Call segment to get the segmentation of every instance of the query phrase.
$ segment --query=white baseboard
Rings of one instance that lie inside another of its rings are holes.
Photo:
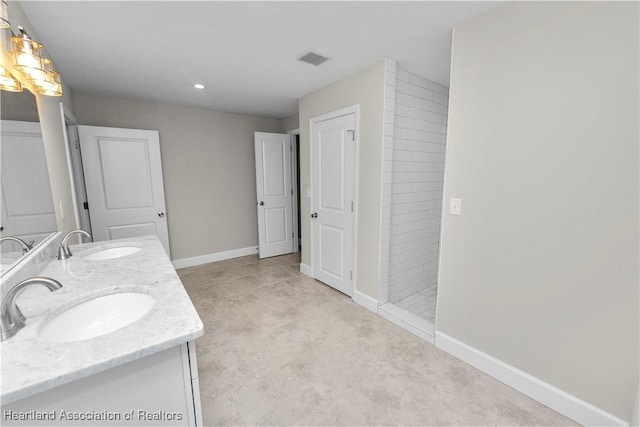
[[[373,298],[358,291],[354,289],[353,299],[355,302],[367,309],[377,314],[378,310],[378,301]]]
[[[434,344],[434,335],[433,331],[434,327],[431,323],[393,304],[388,303],[379,306],[378,311],[379,315],[415,335],[432,344]]]
[[[172,261],[174,268],[177,269],[189,267],[208,263],[230,259],[245,256],[252,255],[259,252],[256,246],[249,247],[214,253],[193,257],[180,259]]]
[[[590,426],[628,426],[629,423],[597,407],[504,362],[478,350],[437,330],[435,342],[436,346],[491,376],[567,417],[572,419],[583,425]]]
[[[312,277],[313,277],[312,274],[311,267],[303,263],[300,263],[300,272],[307,276]]]

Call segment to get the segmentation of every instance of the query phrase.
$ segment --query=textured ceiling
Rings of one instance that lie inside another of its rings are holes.
[[[497,2],[417,1],[344,2],[340,1],[309,2],[179,1],[22,1],[20,4],[60,69],[66,82],[75,90],[103,95],[163,102],[224,111],[279,118],[296,114],[298,98],[386,57],[394,59],[407,70],[448,86],[450,62],[451,28],[496,6]],[[332,58],[318,67],[295,60],[309,48]],[[192,87],[197,81],[207,86],[199,91]]]

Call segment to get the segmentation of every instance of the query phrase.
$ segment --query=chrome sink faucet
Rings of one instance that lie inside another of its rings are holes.
[[[5,241],[14,241],[18,243],[22,246],[22,250],[23,254],[25,254],[30,251],[33,247],[33,243],[36,243],[34,242],[28,243],[21,239],[17,237],[13,236],[6,236],[8,237],[4,237],[0,238],[0,243],[4,242]]]
[[[46,277],[34,277],[25,280],[13,286],[2,300],[0,307],[1,327],[1,340],[4,341],[16,334],[25,324],[26,319],[16,304],[16,299],[26,286],[37,284],[45,286],[52,292],[63,287],[57,280]]]
[[[66,234],[62,240],[58,250],[57,260],[65,260],[73,255],[72,254],[69,248],[67,240],[71,235],[76,233],[81,234],[85,236],[90,239],[92,239],[91,234],[81,229],[77,229],[71,231]]]

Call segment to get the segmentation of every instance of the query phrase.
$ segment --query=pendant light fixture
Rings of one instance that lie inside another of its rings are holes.
[[[9,37],[10,45],[9,50],[13,57],[14,64],[13,69],[20,72],[26,76],[29,81],[40,80],[44,78],[45,73],[43,69],[42,56],[43,45],[33,41],[22,27],[18,27],[20,34]]]
[[[0,89],[2,90],[14,92],[23,92],[23,87],[20,81],[13,76],[3,65],[0,65]],[[8,19],[8,6],[5,0],[1,0],[0,5],[0,30],[10,29],[10,23]],[[2,38],[4,41],[4,33]]]
[[[3,90],[13,92],[22,92],[23,90],[22,84],[7,71],[4,66],[0,65],[0,89]]]
[[[8,20],[8,6],[6,1],[2,0],[1,2],[0,19],[0,29],[3,29],[10,28],[10,24]]]
[[[0,29],[9,29],[9,56],[3,56],[3,63],[8,59],[11,64],[0,64],[0,89],[17,92],[22,91],[25,86],[32,91],[48,96],[62,96],[62,83],[60,75],[51,59],[47,57],[44,46],[32,39],[22,26],[18,26],[18,35],[13,33],[8,18],[7,4],[5,0],[1,0]],[[3,31],[3,41],[5,40]]]
[[[50,96],[62,96],[62,84],[60,74],[54,69],[54,65],[52,61],[46,58],[42,60],[44,74],[41,79],[35,79],[31,82],[38,88],[40,94]]]

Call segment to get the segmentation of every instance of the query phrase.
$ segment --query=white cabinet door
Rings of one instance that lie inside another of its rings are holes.
[[[195,355],[195,345],[191,341],[162,351],[71,382],[4,405],[0,409],[3,415],[3,426],[174,426],[202,426],[201,406],[197,378],[192,378],[191,373],[198,370]],[[36,420],[20,420],[18,415],[27,413],[51,414],[50,419]],[[95,419],[79,418],[82,416],[91,416]]]
[[[169,256],[170,254],[162,170],[158,131],[85,126],[78,127],[91,225],[94,240],[98,241],[157,234]]]
[[[16,236],[28,241],[33,239],[39,241],[52,232],[56,231],[57,227],[40,124],[38,123],[3,120],[1,124],[1,213],[2,236]],[[11,247],[7,244],[2,244],[3,251]]]
[[[353,296],[353,252],[354,248],[353,235],[354,158],[355,146],[355,114],[349,114],[343,116],[312,123],[311,154],[311,187],[312,197],[311,204],[312,220],[312,270],[315,278],[350,296]]]
[[[291,135],[285,134],[263,133],[255,132],[255,141],[256,183],[259,238],[259,254],[260,258],[292,253],[294,249],[293,234],[291,164]]]

